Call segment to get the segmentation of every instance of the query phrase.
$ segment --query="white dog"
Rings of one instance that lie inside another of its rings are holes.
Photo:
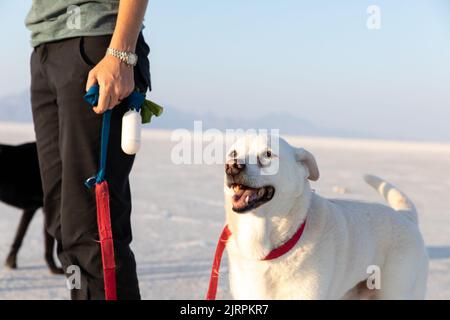
[[[398,190],[386,182],[374,176],[365,176],[366,181],[385,197],[390,207],[380,204],[341,200],[328,200],[311,191],[309,180],[318,180],[319,170],[312,154],[302,148],[294,148],[281,138],[269,136],[249,135],[238,140],[230,149],[226,166],[225,185],[226,221],[231,234],[227,247],[229,259],[230,283],[233,297],[239,299],[423,299],[425,295],[428,266],[428,258],[418,226],[417,214],[413,204]],[[267,259],[267,254],[289,242],[295,245],[280,256],[272,259]],[[277,150],[271,148],[273,139],[279,139]],[[298,242],[293,238],[301,233]]]

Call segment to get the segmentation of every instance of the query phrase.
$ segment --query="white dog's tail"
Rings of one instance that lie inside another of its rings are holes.
[[[365,181],[379,192],[385,199],[392,208],[397,211],[401,211],[403,215],[404,214],[411,220],[417,224],[418,222],[418,218],[416,209],[414,205],[408,198],[408,197],[399,190],[394,186],[386,181],[376,176],[372,175],[365,175],[364,178]]]

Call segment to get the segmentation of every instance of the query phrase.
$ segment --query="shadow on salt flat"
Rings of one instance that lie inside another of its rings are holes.
[[[20,292],[34,290],[41,290],[60,289],[65,290],[65,278],[60,275],[50,275],[46,265],[29,265],[24,267],[19,267],[19,269],[11,270],[5,267],[0,270],[0,293],[5,292]]]
[[[211,260],[198,260],[188,263],[181,261],[176,262],[174,261],[161,261],[163,262],[154,261],[138,262],[138,276],[141,278],[145,278],[155,280],[183,279],[192,278],[205,278],[209,277],[211,270]],[[221,274],[227,274],[227,262],[224,258],[221,269]]]

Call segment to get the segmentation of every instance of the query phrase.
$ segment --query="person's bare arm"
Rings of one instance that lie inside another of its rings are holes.
[[[86,90],[96,83],[100,86],[100,90],[98,106],[94,107],[94,111],[100,114],[116,106],[119,102],[125,98],[133,91],[135,86],[133,68],[128,66],[117,58],[110,55],[106,55],[89,73],[86,86]],[[148,2],[148,0],[120,0],[119,9],[116,25],[109,47],[122,51],[135,52],[135,48]]]

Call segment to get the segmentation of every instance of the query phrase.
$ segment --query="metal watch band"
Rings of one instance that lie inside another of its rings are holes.
[[[111,55],[119,59],[123,62],[130,66],[135,66],[137,63],[137,55],[134,53],[130,52],[120,51],[116,49],[112,48],[107,48],[107,54]]]

